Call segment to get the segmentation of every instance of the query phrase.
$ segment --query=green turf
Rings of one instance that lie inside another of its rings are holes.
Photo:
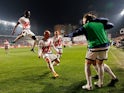
[[[80,89],[82,85],[86,83],[84,71],[84,64],[86,49],[86,47],[79,46],[75,46],[73,47],[68,47],[64,48],[64,52],[61,61],[60,65],[55,67],[55,69],[60,76],[59,78],[55,79],[52,78],[52,75],[47,67],[47,66],[43,59],[38,59],[37,54],[38,53],[33,53],[29,51],[31,49],[27,48],[11,49],[10,50],[9,54],[6,55],[4,49],[0,49],[0,93],[124,93],[124,51],[117,49],[113,47],[110,49],[109,56],[109,60],[104,63],[107,63],[115,73],[119,79],[119,81],[116,86],[117,87],[107,87],[106,85],[110,82],[110,78],[108,74],[105,73],[104,84],[103,88],[99,89],[94,87],[94,91],[88,91]],[[95,75],[95,72],[93,68],[91,68],[92,70],[92,74]],[[93,80],[93,82],[95,81],[97,80]]]

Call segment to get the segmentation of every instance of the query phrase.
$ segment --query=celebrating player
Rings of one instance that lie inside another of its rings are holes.
[[[49,32],[51,31],[47,30],[44,32],[44,38],[40,40],[38,46],[39,46],[38,49],[38,55],[40,59],[41,55],[46,62],[47,62],[48,66],[48,67],[51,71],[53,74],[53,75],[55,78],[59,76],[54,69],[53,65],[54,66],[57,65],[61,62],[60,61],[55,54],[52,53],[51,47],[53,47],[55,50],[56,51],[58,52],[54,46],[53,43],[53,41],[49,38],[51,33]]]
[[[54,32],[53,43],[55,47],[58,51],[57,56],[59,59],[61,57],[63,52],[62,45],[63,45],[62,36],[61,36],[59,31],[56,31]]]
[[[67,35],[67,36],[74,37],[72,36],[77,36],[83,34],[86,36],[88,44],[88,50],[86,56],[85,68],[85,72],[87,83],[87,84],[81,87],[84,89],[91,90],[93,89],[92,85],[92,81],[91,74],[90,65],[94,63],[95,61],[97,66],[98,72],[98,77],[99,77],[97,82],[93,83],[97,86],[100,87],[102,87],[103,83],[104,73],[104,66],[103,61],[109,56],[107,56],[110,43],[110,42],[107,36],[105,29],[109,29],[113,27],[113,24],[108,22],[108,19],[104,18],[97,18],[96,15],[95,15],[91,13],[88,13],[84,15],[82,22],[83,22],[83,26],[79,28],[75,31]],[[96,61],[97,59],[97,63]]]
[[[30,29],[30,19],[29,21],[30,15],[30,10],[29,12],[28,10],[24,12],[24,16],[19,19],[12,32],[12,34],[13,36],[15,32],[18,25],[21,24],[23,28],[23,29],[20,35],[18,36],[17,37],[12,43],[14,43],[21,38],[27,35],[34,40],[34,42],[33,46],[31,50],[32,51],[34,52],[34,48],[37,42],[37,40],[35,35]]]

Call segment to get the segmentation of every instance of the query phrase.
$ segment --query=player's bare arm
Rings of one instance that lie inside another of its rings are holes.
[[[12,35],[14,35],[14,34],[16,30],[16,29],[20,23],[18,21],[14,28],[12,32]]]

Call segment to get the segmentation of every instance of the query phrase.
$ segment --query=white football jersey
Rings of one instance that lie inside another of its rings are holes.
[[[62,48],[63,41],[62,40],[62,36],[58,35],[60,36],[56,37],[54,35],[53,39],[53,43],[56,48]]]
[[[42,39],[42,40],[39,41],[39,51],[41,51],[43,53],[41,54],[52,53],[51,49],[49,48],[52,46],[53,46],[52,40],[51,39],[47,39],[46,41]]]
[[[4,46],[7,47],[9,46],[9,42],[7,40],[5,43],[4,41]]]
[[[30,29],[30,22],[29,18],[22,17],[17,21],[22,25],[23,29]]]

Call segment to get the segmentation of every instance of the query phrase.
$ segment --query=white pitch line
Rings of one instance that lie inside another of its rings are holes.
[[[123,65],[121,61],[120,63],[120,60],[116,57],[114,53],[111,52],[111,49],[110,52],[113,57],[116,61],[121,67],[122,68],[124,68],[124,63]]]

